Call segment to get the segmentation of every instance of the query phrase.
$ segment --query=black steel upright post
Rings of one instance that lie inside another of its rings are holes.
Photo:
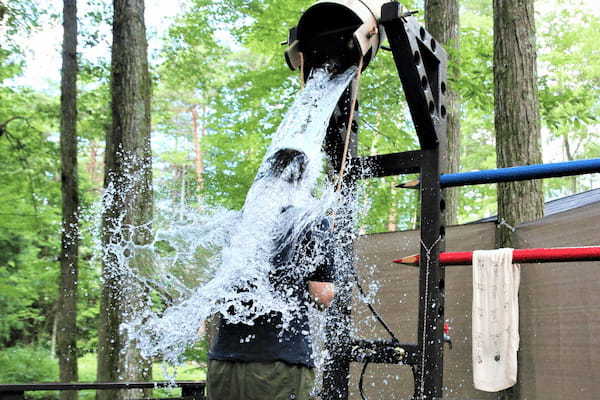
[[[421,242],[420,255],[418,339],[419,356],[415,386],[415,399],[442,399],[443,370],[443,349],[444,297],[445,282],[444,269],[439,262],[439,255],[444,245],[445,228],[442,224],[442,212],[445,207],[439,182],[440,170],[440,152],[438,147],[423,151],[421,171]]]
[[[323,373],[323,384],[321,395],[321,400],[343,400],[348,399],[349,391],[349,383],[350,361],[349,355],[351,348],[351,338],[350,334],[351,318],[351,289],[346,285],[341,285],[338,289],[336,286],[336,297],[332,305],[328,311],[328,318],[326,328],[326,347],[328,355]],[[341,281],[341,278],[336,281]],[[347,266],[343,268],[346,270]]]
[[[336,267],[336,295],[332,305],[329,309],[326,328],[326,348],[329,356],[323,371],[323,385],[320,399],[327,400],[344,400],[348,398],[349,392],[350,355],[352,344],[351,329],[352,291],[355,274],[353,259],[352,215],[339,215],[340,212],[348,213],[349,207],[342,207],[334,218],[334,223],[338,232],[339,246],[338,253],[341,257],[335,257],[339,263]],[[352,92],[359,89],[354,81],[344,92],[330,121],[324,146],[331,163],[332,180],[336,179],[342,165],[345,137],[350,116]],[[354,118],[350,132],[347,163],[356,156],[358,127],[356,120],[358,114],[354,112]],[[353,186],[346,181],[342,188],[342,197],[350,202],[353,195]],[[357,103],[354,108],[359,108]]]
[[[420,166],[421,182],[421,233],[418,338],[418,359],[416,364],[415,399],[441,399],[443,379],[443,334],[444,312],[444,270],[439,263],[439,253],[443,250],[445,230],[442,224],[442,213],[445,207],[441,191],[439,177],[445,163],[447,111],[444,97],[447,87],[447,55],[444,50],[428,32],[395,1],[383,5],[381,22],[385,29],[421,148],[421,162]]]

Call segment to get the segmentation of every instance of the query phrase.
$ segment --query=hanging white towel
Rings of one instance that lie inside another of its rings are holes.
[[[520,279],[520,266],[512,263],[512,249],[473,251],[473,293],[472,316],[472,349],[474,385],[476,389],[491,392],[499,391],[513,386],[517,380],[517,351],[519,347],[519,317],[518,294]]]

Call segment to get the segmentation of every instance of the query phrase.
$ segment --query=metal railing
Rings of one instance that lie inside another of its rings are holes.
[[[48,383],[26,384],[0,384],[0,400],[24,400],[26,392],[37,391],[66,391],[73,390],[77,391],[88,390],[117,390],[140,389],[171,388],[181,388],[181,396],[176,399],[205,400],[205,381],[178,381],[174,382],[162,381],[155,381],[153,382],[117,382],[95,383]]]

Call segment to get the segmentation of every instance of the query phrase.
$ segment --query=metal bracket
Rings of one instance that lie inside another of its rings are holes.
[[[408,16],[402,6],[394,1],[383,5],[381,23],[384,26],[400,79],[402,84],[421,148],[430,149],[446,143],[446,124],[447,110],[444,97],[447,89],[447,53],[427,31],[412,16]]]

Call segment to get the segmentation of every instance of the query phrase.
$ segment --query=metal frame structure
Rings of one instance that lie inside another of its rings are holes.
[[[348,398],[349,371],[351,362],[362,362],[404,364],[412,366],[415,372],[414,399],[440,399],[442,395],[443,365],[444,283],[444,270],[439,263],[439,254],[444,248],[445,229],[442,223],[442,214],[445,207],[440,184],[440,172],[445,164],[446,122],[447,54],[430,34],[395,1],[382,5],[381,23],[386,33],[420,144],[420,150],[366,157],[355,157],[355,151],[350,152],[349,168],[346,178],[349,187],[357,180],[420,172],[421,216],[421,263],[419,289],[418,343],[404,344],[393,340],[365,340],[352,337],[350,332],[352,291],[347,284],[340,288],[330,312],[327,347],[331,358],[324,371],[323,389],[321,395],[323,400],[339,400]],[[331,120],[325,148],[335,165],[340,161],[340,144],[339,132],[344,119],[335,117]],[[355,278],[353,268],[348,268],[348,275],[340,278],[345,282],[352,282]],[[339,103],[349,105],[349,95],[345,95]],[[347,108],[342,107],[343,115],[349,116]]]
[[[385,30],[419,141],[420,150],[356,158],[355,146],[351,149],[346,182],[349,190],[357,180],[416,173],[420,174],[420,180],[399,186],[419,189],[421,201],[421,246],[418,258],[419,272],[419,306],[417,344],[401,344],[395,339],[366,340],[352,337],[350,330],[351,320],[352,291],[347,283],[357,278],[352,267],[344,268],[346,276],[339,277],[342,285],[330,312],[331,316],[328,328],[328,351],[332,361],[325,366],[322,400],[346,400],[348,396],[350,363],[385,363],[410,365],[414,372],[414,400],[442,398],[444,337],[445,268],[440,261],[440,255],[444,250],[445,229],[442,220],[445,204],[441,189],[446,187],[575,175],[600,171],[600,159],[543,165],[525,166],[467,173],[440,175],[446,163],[447,128],[445,96],[447,87],[447,54],[428,32],[395,1],[382,5],[380,22]],[[340,138],[339,132],[344,131],[344,122],[348,117],[348,107],[342,107],[343,111],[331,120],[325,147],[336,169],[340,167],[340,143],[346,138]],[[357,88],[350,88],[339,103],[348,106],[351,91]],[[571,255],[572,260],[581,259]],[[351,141],[356,145],[356,136]],[[594,249],[594,260],[598,257]],[[357,126],[352,131],[356,135]]]

